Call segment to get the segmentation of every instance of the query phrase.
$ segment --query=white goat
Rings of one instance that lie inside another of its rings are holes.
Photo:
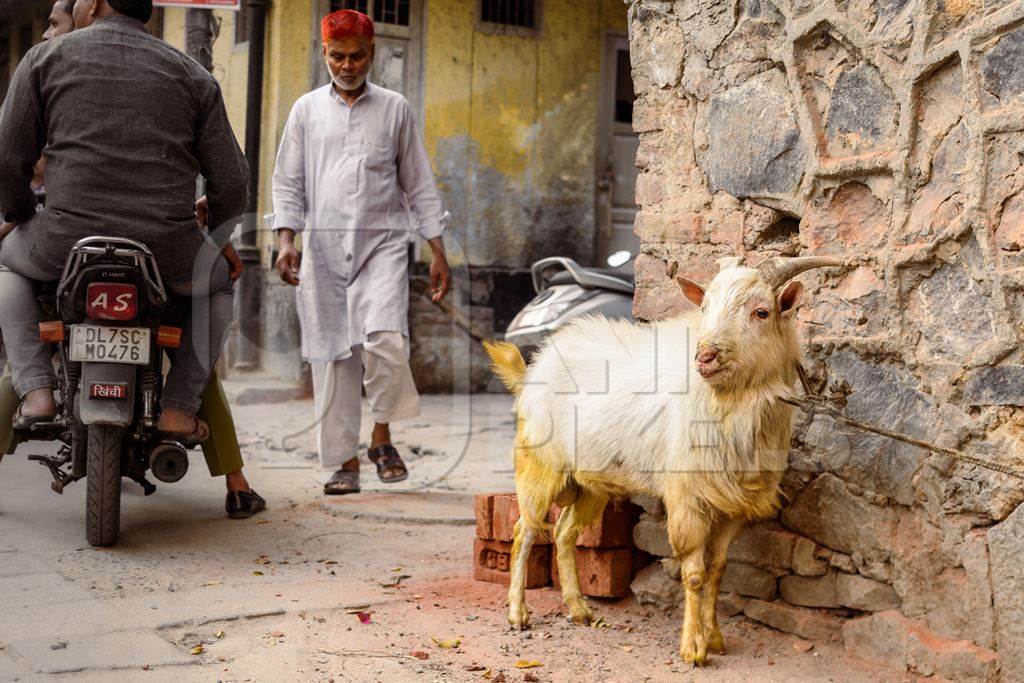
[[[526,561],[532,544],[547,531],[546,514],[552,502],[564,507],[554,532],[564,599],[575,622],[589,622],[594,616],[580,593],[574,548],[580,532],[600,515],[609,498],[641,493],[663,498],[667,510],[669,539],[681,565],[686,601],[680,652],[685,661],[703,665],[709,651],[725,652],[715,608],[728,545],[745,522],[773,515],[779,504],[779,482],[786,466],[791,434],[792,408],[777,399],[792,394],[800,352],[792,321],[803,290],[798,280],[776,292],[796,275],[810,268],[842,265],[834,258],[801,257],[763,261],[757,268],[741,267],[738,259],[725,259],[707,290],[685,277],[676,278],[686,297],[701,309],[670,320],[644,325],[598,318],[584,318],[555,333],[527,367],[517,348],[507,343],[485,344],[495,372],[515,396],[518,421],[515,455],[516,488],[521,516],[515,527],[509,596],[509,623],[523,629],[529,622],[524,590]]]

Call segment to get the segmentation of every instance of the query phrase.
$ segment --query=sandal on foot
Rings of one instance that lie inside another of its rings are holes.
[[[330,479],[324,484],[324,495],[344,495],[360,492],[359,476],[360,472],[353,470],[344,470],[343,469],[335,472]]]
[[[265,509],[266,507],[266,502],[260,495],[253,490],[248,491],[228,491],[225,506],[229,518],[236,519],[241,519],[248,518]]]
[[[375,464],[380,481],[384,483],[397,483],[408,479],[408,471],[398,451],[391,444],[383,444],[377,447],[368,449],[368,458]],[[387,477],[383,474],[388,470],[399,473]]]
[[[35,425],[53,422],[57,416],[27,415],[23,414],[24,403],[20,403],[12,420],[12,424],[15,430],[24,431],[30,431]]]
[[[210,435],[210,429],[208,425],[198,418],[194,418],[195,428],[192,433],[188,433],[161,431],[157,431],[157,438],[161,440],[175,441],[186,448],[192,448],[198,446],[207,440]]]

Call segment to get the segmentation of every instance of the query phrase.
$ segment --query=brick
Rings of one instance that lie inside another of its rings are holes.
[[[804,639],[818,641],[827,641],[837,637],[842,626],[841,620],[825,613],[810,609],[792,606],[782,602],[768,602],[760,600],[751,600],[744,608],[743,613],[749,618],[776,629],[799,636]]]
[[[577,541],[577,547],[598,548],[627,548],[632,549],[635,545],[633,539],[633,529],[639,519],[641,512],[640,507],[628,501],[615,500],[608,503],[601,517],[593,524],[584,529]],[[548,521],[553,524],[557,521],[561,509],[553,507],[549,514]]]
[[[474,558],[473,575],[475,580],[506,585],[510,583],[510,568],[512,543],[495,540],[476,539],[474,546]],[[533,545],[527,563],[526,588],[540,588],[550,584],[551,576],[551,545]]]
[[[576,561],[581,592],[585,595],[594,597],[621,598],[630,594],[630,587],[635,571],[634,554],[632,550],[624,549],[580,548],[576,547]],[[562,588],[558,579],[557,559],[552,558],[552,584],[557,588]]]
[[[504,542],[510,542],[514,540],[514,527],[519,518],[519,510],[516,495],[511,493],[495,495],[493,499],[493,516],[492,521],[493,539]]]
[[[476,523],[476,536],[481,539],[490,540],[494,538],[493,529],[493,509],[494,499],[497,494],[477,494],[474,499],[474,508]]]

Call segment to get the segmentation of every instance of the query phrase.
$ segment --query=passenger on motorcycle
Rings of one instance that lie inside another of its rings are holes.
[[[0,236],[0,262],[22,277],[19,304],[0,311],[0,322],[16,389],[23,402],[15,422],[22,428],[55,415],[52,390],[56,383],[47,345],[39,340],[37,326],[41,316],[29,280],[56,281],[70,249],[82,237],[100,234],[138,239],[153,250],[168,289],[193,299],[193,306],[208,313],[201,325],[189,318],[165,384],[158,430],[185,443],[201,443],[208,435],[208,427],[195,417],[203,390],[222,348],[232,313],[233,282],[221,250],[247,203],[248,169],[230,126],[217,81],[194,62],[145,31],[143,23],[152,12],[152,0],[76,0],[75,18],[95,25],[32,48],[18,66],[0,118],[0,200],[7,222]],[[196,175],[206,178],[212,233],[198,230],[193,205]],[[36,215],[31,169],[44,151],[46,156],[47,208]]]

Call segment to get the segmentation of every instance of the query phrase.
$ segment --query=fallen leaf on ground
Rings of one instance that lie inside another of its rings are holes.
[[[600,617],[592,622],[591,626],[598,629],[603,628],[609,628],[609,624],[605,621],[604,617]]]
[[[225,635],[225,631],[221,630],[214,634],[214,638],[215,637],[219,639],[223,638]]]
[[[264,519],[265,520],[260,520],[255,523],[258,525],[270,524],[270,520],[266,520]]]
[[[275,631],[270,634],[271,637],[275,638],[279,638],[284,637],[284,633],[280,631]]]
[[[527,683],[537,683],[541,680],[529,672],[525,672],[523,680]]]
[[[201,643],[191,648],[190,653],[194,655],[198,655],[204,652],[204,647]]]
[[[263,556],[261,556],[254,561],[258,564],[265,565],[270,563],[270,561],[267,557]]]
[[[354,607],[346,609],[346,614],[358,614],[367,610],[371,606],[367,605],[361,605],[363,606]]]
[[[525,660],[520,660],[516,662],[515,667],[519,669],[525,669],[536,668],[542,666],[541,662],[533,660],[529,661]]]
[[[264,575],[263,572],[259,571],[255,571],[254,570],[253,575],[258,576],[262,576]]]
[[[492,678],[493,683],[505,683],[507,679],[503,672],[500,672]]]
[[[422,651],[414,651],[410,653],[412,657],[421,660],[426,660],[430,657],[429,653]]]
[[[403,567],[396,567],[391,569],[392,572],[401,572],[403,569]]]
[[[622,644],[621,643],[620,648],[623,652],[630,653],[634,650],[634,647],[630,645],[626,644]]]
[[[443,640],[435,637],[431,636],[431,638],[435,644],[439,647],[443,649],[452,649],[456,648],[460,645],[461,641],[460,639]]]
[[[808,641],[802,640],[798,640],[793,643],[793,648],[798,652],[805,653],[809,651],[814,648],[814,644]]]
[[[209,581],[204,583],[203,586],[207,587],[214,586],[222,584],[222,581],[217,580],[219,581]]]
[[[371,614],[366,612],[357,612],[356,615],[359,619],[362,624],[367,625],[371,623]]]

